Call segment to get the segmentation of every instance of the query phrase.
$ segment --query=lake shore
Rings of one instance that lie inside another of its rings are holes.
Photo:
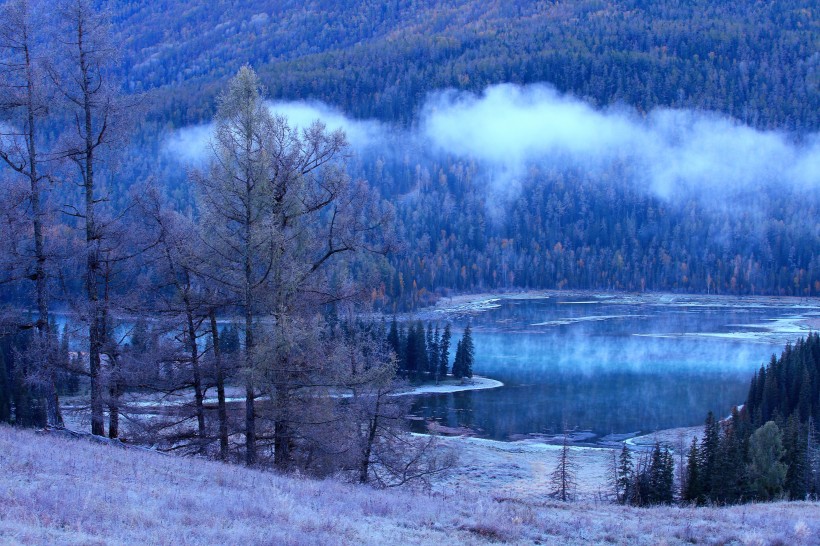
[[[558,464],[562,446],[557,437],[536,437],[512,441],[500,441],[469,436],[469,431],[438,427],[434,425],[429,427],[431,432],[440,433],[438,440],[441,447],[455,451],[458,456],[458,472],[434,478],[432,485],[434,491],[441,492],[463,491],[479,492],[494,498],[526,503],[541,504],[549,502],[552,488],[550,477]],[[683,448],[684,457],[694,437],[700,440],[703,426],[674,428],[641,435],[631,434],[617,435],[601,446],[585,445],[570,445],[571,460],[576,466],[576,499],[580,501],[610,502],[613,496],[611,480],[613,459],[619,455],[623,445],[634,451],[649,451],[657,441],[671,449],[677,466]],[[584,433],[576,433],[572,441],[583,443]]]
[[[523,300],[557,298],[578,298],[586,301],[566,302],[580,304],[633,304],[696,307],[768,307],[803,309],[820,311],[820,298],[808,298],[789,296],[761,296],[751,295],[745,296],[710,294],[695,294],[615,292],[588,290],[563,290],[545,289],[540,290],[504,291],[464,294],[459,294],[440,298],[433,306],[419,310],[419,313],[432,311],[445,313],[471,311],[479,312],[484,309],[497,307],[499,300]],[[820,315],[813,319],[816,325],[820,325]],[[599,301],[588,301],[589,298],[595,298]]]
[[[439,299],[434,306],[422,309],[412,314],[413,319],[428,320],[468,320],[472,317],[501,306],[503,301],[550,299],[562,299],[558,303],[562,305],[587,305],[600,306],[603,310],[608,306],[618,305],[657,306],[685,309],[709,308],[778,309],[793,311],[793,315],[764,321],[756,324],[736,324],[731,332],[689,332],[657,334],[632,334],[647,337],[685,338],[717,338],[766,344],[783,344],[794,341],[820,329],[820,298],[803,298],[788,296],[745,296],[689,294],[608,292],[589,290],[525,290],[519,291],[460,294]],[[538,326],[562,326],[564,322],[558,321],[554,323],[545,323]],[[594,319],[612,318],[607,316],[601,316]]]
[[[504,386],[504,383],[490,378],[475,375],[471,378],[460,379],[450,378],[442,381],[437,384],[424,384],[416,386],[412,386],[407,390],[396,393],[394,396],[401,396],[431,394],[441,394],[498,388]]]

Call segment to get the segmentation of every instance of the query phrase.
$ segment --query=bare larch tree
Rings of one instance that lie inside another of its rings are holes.
[[[3,53],[0,63],[0,111],[10,124],[0,126],[0,160],[13,171],[28,180],[28,192],[24,201],[27,206],[26,238],[30,238],[30,244],[21,245],[23,255],[14,258],[22,261],[22,277],[34,281],[35,285],[37,317],[36,322],[39,370],[34,371],[45,388],[48,425],[63,426],[56,386],[55,350],[50,330],[49,299],[49,257],[44,238],[44,233],[49,216],[44,203],[45,186],[50,179],[43,164],[47,162],[39,148],[42,143],[39,130],[48,113],[48,90],[38,46],[33,21],[38,15],[34,5],[26,0],[13,0],[2,5],[3,19],[0,23],[0,49]]]

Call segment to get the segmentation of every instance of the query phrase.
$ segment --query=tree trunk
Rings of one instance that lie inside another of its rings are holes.
[[[245,356],[246,380],[246,413],[245,417],[246,431],[246,464],[251,467],[257,463],[256,431],[255,424],[254,365],[253,310],[252,290],[253,286],[253,279],[252,258],[253,254],[252,233],[252,212],[249,204],[245,208],[244,240],[244,299],[245,321]],[[246,193],[249,203],[252,193],[252,182],[250,174],[246,171]],[[248,132],[246,150],[249,155],[251,147],[250,136]]]
[[[29,45],[30,41],[28,22],[28,13],[24,13],[21,28],[21,46],[24,57],[26,86],[25,106],[27,119],[27,159],[29,169],[26,174],[29,179],[31,193],[30,198],[35,257],[35,266],[36,304],[38,312],[37,329],[42,346],[46,348],[45,361],[46,382],[44,390],[46,397],[47,421],[49,426],[62,427],[63,423],[56,386],[55,356],[50,329],[48,282],[46,267],[47,257],[44,247],[43,230],[43,215],[41,203],[41,194],[39,166],[39,159],[37,149],[37,128],[35,114],[35,78]]]
[[[197,329],[189,296],[186,289],[184,296],[184,300],[186,312],[189,346],[193,375],[195,394],[195,405],[198,428],[198,436],[200,443],[200,451],[204,446],[206,436],[205,421],[201,375],[197,342],[196,335]]]
[[[85,145],[83,152],[84,158],[83,185],[85,192],[86,259],[87,263],[86,280],[86,289],[89,307],[89,368],[91,380],[91,414],[92,434],[104,436],[103,389],[101,382],[101,358],[102,335],[106,326],[100,323],[104,320],[104,313],[100,306],[98,290],[99,250],[99,237],[95,220],[94,175],[94,148],[92,115],[93,111],[91,81],[84,43],[85,31],[82,17],[78,22],[77,33],[80,71],[82,77],[81,86],[84,117]]]
[[[275,467],[281,470],[285,470],[289,466],[291,457],[290,450],[290,433],[288,425],[285,420],[280,417],[282,416],[277,416],[274,425],[274,463]],[[287,395],[281,394],[277,394],[286,389],[277,385],[276,403],[279,404],[282,397]]]
[[[246,379],[245,427],[246,443],[246,465],[251,466],[256,465],[257,459],[255,417],[255,406],[253,356],[252,314],[250,306],[250,287],[248,284],[246,292],[245,337],[245,357]]]
[[[117,365],[116,360],[113,356],[109,356],[112,370],[112,380],[109,387],[109,427],[108,436],[113,439],[119,437],[119,402],[121,393],[119,381],[116,378],[116,369]]]
[[[224,371],[222,365],[221,352],[219,342],[219,333],[214,309],[212,308],[209,313],[215,364],[218,401],[219,434],[220,446],[220,459],[224,461],[228,459],[228,428],[224,381]]]
[[[363,484],[368,482],[369,466],[370,458],[378,427],[379,408],[381,399],[381,393],[377,393],[376,404],[373,417],[370,421],[367,439],[360,468],[359,482]]]

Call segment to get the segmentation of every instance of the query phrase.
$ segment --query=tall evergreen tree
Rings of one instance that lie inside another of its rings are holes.
[[[693,437],[691,446],[688,454],[687,461],[686,481],[681,496],[684,501],[696,503],[701,503],[703,500],[703,491],[701,486],[702,480],[700,473],[701,455],[696,438]]]
[[[749,459],[748,472],[753,492],[758,500],[765,501],[775,499],[782,493],[786,478],[787,467],[782,461],[784,453],[782,442],[782,435],[779,428],[773,421],[769,421],[753,433],[750,439],[749,448]]]
[[[437,383],[439,380],[439,339],[440,337],[437,323],[434,331],[431,323],[428,323],[427,332],[427,339],[428,359],[429,373],[435,380]]]
[[[419,347],[417,340],[419,335],[415,322],[408,327],[406,337],[404,341],[404,368],[409,377],[417,378],[420,372],[419,367],[420,356],[418,351]]]
[[[738,502],[744,495],[746,488],[744,484],[745,480],[745,462],[746,444],[745,439],[741,436],[744,432],[743,425],[739,415],[735,409],[732,419],[727,420],[723,428],[723,433],[720,439],[715,465],[712,476],[710,499],[714,502],[720,504],[732,504]]]
[[[710,411],[707,416],[704,427],[704,435],[701,441],[699,467],[701,494],[708,496],[711,494],[711,490],[719,448],[720,436],[720,423],[715,419],[714,414]]]
[[[416,378],[419,380],[423,380],[429,377],[430,373],[430,365],[427,348],[427,343],[424,324],[420,321],[417,321],[416,325],[415,350],[417,360],[416,367],[417,371]]]
[[[237,327],[234,323],[230,323],[229,325],[222,328],[219,335],[219,345],[220,349],[223,354],[237,354],[240,350],[240,345],[239,332]]]
[[[634,479],[634,466],[631,452],[624,443],[619,457],[617,471],[617,481],[618,501],[623,504],[629,502],[631,485]]]
[[[439,345],[439,357],[438,361],[439,367],[439,376],[444,379],[448,374],[449,369],[451,333],[450,323],[448,321],[445,325]]]
[[[399,336],[398,326],[397,321],[395,315],[394,315],[391,322],[390,327],[387,338],[388,345],[390,349],[394,352],[397,358],[399,358],[401,354],[401,346]]]
[[[475,352],[471,327],[469,323],[465,329],[461,344],[463,353],[463,377],[471,378],[473,375],[474,356]]]
[[[791,500],[803,500],[808,492],[806,487],[807,483],[806,475],[809,471],[807,455],[807,439],[804,433],[805,428],[800,425],[797,411],[788,418],[783,435],[784,457],[783,461],[788,466],[784,486]]]
[[[658,441],[654,446],[648,471],[649,475],[649,488],[647,500],[648,504],[671,504],[674,499],[674,460],[668,448],[662,447]]]
[[[465,372],[465,365],[464,360],[465,360],[463,348],[463,340],[458,340],[452,370],[452,374],[454,378],[459,379],[463,379]]]

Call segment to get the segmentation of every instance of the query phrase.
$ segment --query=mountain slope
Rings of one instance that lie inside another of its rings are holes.
[[[502,501],[460,491],[458,497],[433,497],[407,491],[379,491],[328,481],[303,480],[203,460],[178,458],[135,450],[125,450],[0,426],[0,542],[12,544],[141,544],[474,544],[500,540],[510,543],[575,544],[587,543],[650,544],[666,543],[815,544],[820,533],[820,503],[782,503],[699,509],[671,507],[640,509],[608,505],[548,503],[538,506]]]
[[[815,3],[805,0],[765,3],[743,0],[736,2],[646,2],[641,0],[529,2],[479,2],[472,0],[377,2],[373,0],[288,2],[270,0],[248,3],[220,1],[206,4],[188,0],[177,2],[133,2],[113,4],[113,20],[125,55],[124,72],[129,90],[157,89],[163,117],[179,125],[208,120],[214,93],[242,64],[251,63],[260,73],[275,99],[321,99],[357,116],[409,123],[429,91],[450,87],[477,92],[499,82],[525,83],[544,82],[599,105],[625,103],[645,111],[660,106],[718,110],[755,127],[815,131],[820,127],[820,95],[818,88],[820,34]]]

